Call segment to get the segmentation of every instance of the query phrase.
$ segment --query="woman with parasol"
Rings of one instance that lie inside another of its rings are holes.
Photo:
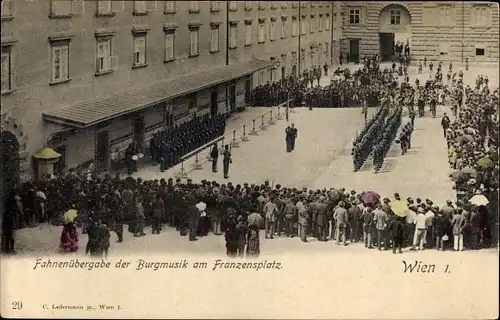
[[[60,247],[61,251],[67,253],[72,252],[76,252],[78,249],[78,233],[74,223],[75,218],[77,217],[77,213],[76,206],[72,205],[71,209],[70,209],[63,215],[64,221],[63,229],[60,238]]]

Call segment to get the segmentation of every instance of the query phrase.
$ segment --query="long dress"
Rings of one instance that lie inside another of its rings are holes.
[[[260,245],[259,228],[256,226],[250,226],[247,235],[247,244],[246,253],[247,257],[258,257],[260,254]]]
[[[78,249],[78,235],[77,230],[73,222],[69,222],[64,225],[63,228],[60,239],[60,249],[64,252],[76,252]]]

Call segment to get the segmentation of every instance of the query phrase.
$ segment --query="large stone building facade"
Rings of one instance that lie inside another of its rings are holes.
[[[115,151],[121,153],[132,140],[144,146],[154,132],[173,124],[188,120],[195,114],[214,114],[231,112],[249,103],[251,89],[259,84],[280,79],[315,65],[331,64],[334,52],[338,52],[340,23],[336,20],[339,6],[327,1],[196,1],[14,0],[2,0],[1,22],[2,78],[1,97],[3,142],[15,140],[15,154],[19,153],[21,175],[25,178],[33,174],[31,155],[46,144],[63,155],[56,167],[63,171],[91,161],[102,171],[110,166],[110,154]],[[2,156],[2,163],[9,160],[9,156]]]
[[[411,43],[411,56],[413,61],[422,59],[461,62],[467,58],[471,63],[478,62],[487,62],[498,63],[499,55],[499,7],[497,2],[477,2],[457,1],[429,2],[407,1],[355,1],[342,3],[342,22],[343,26],[342,51],[343,55],[352,57],[379,54],[383,57],[393,42],[403,41]]]

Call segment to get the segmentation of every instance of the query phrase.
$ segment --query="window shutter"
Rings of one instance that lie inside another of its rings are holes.
[[[147,12],[156,12],[157,10],[157,1],[155,0],[150,0],[146,2],[146,8]]]
[[[61,78],[64,79],[68,79],[69,77],[69,52],[68,47],[65,47],[61,49]]]
[[[191,31],[190,40],[190,51],[191,55],[193,55],[197,54],[197,31]]]
[[[70,9],[73,14],[79,15],[84,13],[85,11],[85,1],[81,0],[69,0],[71,1],[70,6],[71,9]]]
[[[108,13],[108,9],[107,4],[108,6],[108,1],[104,0],[98,0],[98,12],[99,14]]]
[[[124,10],[124,1],[117,0],[113,0],[112,2],[111,0],[111,6],[112,12],[123,12]]]

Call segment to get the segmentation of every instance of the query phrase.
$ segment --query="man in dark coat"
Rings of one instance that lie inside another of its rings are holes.
[[[214,143],[210,155],[212,162],[212,172],[215,173],[217,172],[217,164],[219,153],[217,146],[217,143]]]
[[[200,217],[200,212],[198,208],[197,208],[195,204],[191,204],[188,208],[188,215],[189,235],[189,241],[194,241],[199,240],[196,238],[198,225]]]
[[[446,133],[448,128],[449,128],[451,122],[449,118],[445,112],[444,114],[441,121],[441,125],[443,129],[444,138],[445,136],[446,138]]]
[[[286,127],[285,132],[286,150],[287,152],[291,152],[291,142],[292,136],[291,127],[290,125]]]
[[[402,248],[404,240],[404,228],[403,219],[399,217],[395,216],[391,221],[388,226],[388,231],[391,233],[392,237],[392,248],[393,254],[396,254],[397,249],[398,253],[402,253]]]
[[[231,162],[232,164],[231,153],[229,150],[229,145],[225,145],[225,149],[223,155],[223,168],[224,178],[228,180],[229,166]]]
[[[291,134],[291,143],[290,148],[292,152],[294,149],[296,140],[298,136],[298,131],[295,127],[293,123],[291,125],[291,130],[290,128]]]
[[[16,192],[12,192],[7,199],[5,207],[5,212],[2,223],[2,252],[9,254],[15,254],[15,229],[17,229],[18,225],[19,218],[22,212],[20,206],[16,200],[18,196]]]
[[[132,144],[129,144],[129,145],[125,152],[125,157],[127,169],[127,171],[129,175],[133,173],[134,169],[134,163],[133,156],[135,155],[135,151]]]

